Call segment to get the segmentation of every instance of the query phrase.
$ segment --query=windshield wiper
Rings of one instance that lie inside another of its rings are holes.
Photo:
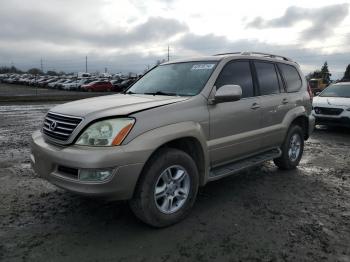
[[[175,93],[160,91],[156,91],[158,92],[147,92],[142,94],[151,95],[158,95],[173,96],[177,96],[177,94]]]
[[[127,91],[123,93],[126,94],[137,94],[131,91]]]

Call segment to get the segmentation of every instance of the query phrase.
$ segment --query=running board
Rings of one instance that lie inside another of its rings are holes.
[[[219,179],[223,177],[237,173],[245,169],[253,166],[258,165],[269,160],[280,157],[282,153],[280,149],[276,148],[271,150],[263,152],[264,153],[259,154],[231,163],[214,168],[210,171],[208,180],[211,181]]]

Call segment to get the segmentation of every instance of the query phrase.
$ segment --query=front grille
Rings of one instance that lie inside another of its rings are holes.
[[[54,139],[62,141],[67,141],[72,133],[75,129],[81,122],[82,118],[78,117],[68,116],[49,112],[46,116],[44,122],[43,129],[43,133],[48,136]]]
[[[338,115],[342,113],[343,111],[343,109],[339,108],[335,108],[319,107],[315,107],[314,109],[316,114],[331,115]]]

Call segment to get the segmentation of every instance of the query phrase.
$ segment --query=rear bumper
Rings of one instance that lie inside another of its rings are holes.
[[[140,151],[132,152],[124,149],[125,146],[102,148],[85,147],[79,146],[60,147],[47,143],[40,132],[35,132],[32,137],[31,146],[31,163],[34,170],[38,175],[55,185],[62,188],[78,194],[95,197],[101,197],[112,200],[120,200],[129,199],[132,197],[137,181],[149,154],[149,152]],[[112,170],[112,176],[105,181],[97,182],[88,182],[79,180],[79,170]],[[77,173],[71,171],[77,171]]]

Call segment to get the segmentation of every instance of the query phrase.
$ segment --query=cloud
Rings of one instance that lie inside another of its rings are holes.
[[[241,51],[258,51],[275,53],[291,57],[307,68],[311,68],[322,64],[325,60],[329,61],[330,69],[343,68],[348,63],[347,58],[349,54],[345,52],[341,55],[333,54],[322,55],[320,50],[301,49],[305,41],[301,41],[301,46],[280,46],[263,42],[258,39],[244,39],[230,40],[222,30],[221,35],[215,35],[212,30],[202,34],[195,33],[196,23],[203,21],[210,24],[210,19],[202,12],[205,8],[196,10],[200,13],[189,14],[181,8],[187,3],[176,0],[151,0],[146,2],[139,0],[122,0],[117,2],[112,0],[52,0],[48,1],[34,0],[13,0],[2,2],[0,10],[0,66],[14,64],[20,68],[25,70],[32,67],[40,67],[40,61],[42,57],[45,70],[83,71],[85,67],[85,56],[88,56],[88,67],[91,72],[98,70],[103,72],[105,67],[112,72],[142,72],[148,64],[152,65],[156,60],[166,58],[166,46],[170,44],[170,59],[181,58],[196,55],[209,55],[222,52]],[[292,27],[299,21],[308,20],[313,25],[302,33],[307,37],[320,34],[321,29],[329,35],[348,13],[349,5],[345,4],[311,9],[292,7],[288,8],[285,14],[279,18],[267,20],[259,17],[248,23],[249,28],[263,28]],[[236,30],[236,27],[230,25],[227,29],[228,33]],[[221,30],[228,24],[219,24]],[[204,27],[202,22],[202,28],[209,31],[209,27]],[[186,20],[188,14],[192,19]],[[278,42],[278,38],[270,40]],[[250,35],[255,37],[255,31]],[[182,21],[188,21],[189,25]],[[204,8],[206,3],[202,2]],[[247,23],[247,19],[242,22]]]
[[[330,54],[323,54],[319,48],[311,49],[306,49],[301,46],[291,45],[284,45],[284,46],[262,42],[256,39],[250,40],[246,39],[233,41],[224,36],[218,36],[211,34],[203,35],[199,35],[188,33],[174,43],[180,53],[181,52],[187,55],[211,55],[220,53],[249,51],[262,52],[280,55],[288,57],[300,64],[305,74],[322,66],[325,61],[327,60],[334,78],[341,77],[346,66],[349,62],[350,52],[346,52]]]
[[[35,10],[18,10],[15,20],[12,14],[0,9],[0,23],[2,26],[2,30],[0,30],[0,40],[28,41],[32,40],[65,44],[77,44],[81,43],[98,47],[123,47],[137,44],[141,44],[145,45],[172,37],[177,34],[188,31],[187,25],[176,20],[159,17],[149,17],[144,23],[138,24],[130,28],[125,28],[118,26],[106,26],[105,30],[100,28],[86,27],[81,28],[80,25],[70,19],[64,19],[60,13],[45,13]]]
[[[280,17],[272,19],[264,19],[261,17],[257,17],[251,21],[246,24],[246,28],[255,28],[259,29],[272,28],[280,28],[291,27],[299,22],[303,21],[307,21],[311,22],[311,26],[301,32],[301,39],[308,40],[323,39],[333,34],[336,27],[348,16],[349,10],[349,6],[348,2],[343,4],[337,4],[316,8],[304,8],[293,6],[287,8],[284,14]]]
[[[275,50],[275,46],[256,40],[239,40],[233,41],[224,36],[220,36],[212,34],[200,35],[195,34],[191,33],[187,33],[181,38],[173,44],[185,50],[190,50],[194,52],[194,53],[211,55],[217,53],[233,52],[242,51],[263,51],[267,52]]]

